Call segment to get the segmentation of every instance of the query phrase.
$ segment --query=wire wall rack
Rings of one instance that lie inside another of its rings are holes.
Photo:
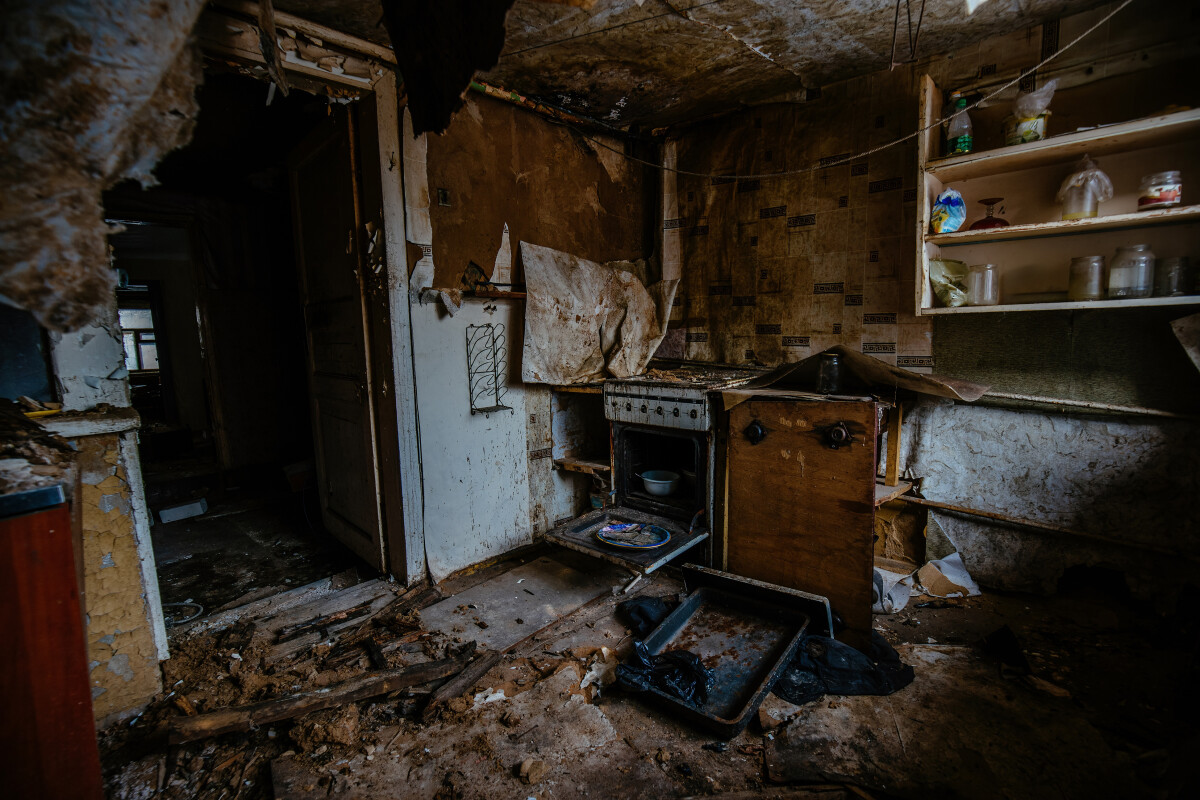
[[[468,375],[471,414],[488,414],[504,410],[513,411],[512,407],[503,403],[508,390],[505,385],[506,361],[507,350],[505,336],[505,326],[500,323],[488,323],[483,325],[467,325],[466,330],[466,340]]]

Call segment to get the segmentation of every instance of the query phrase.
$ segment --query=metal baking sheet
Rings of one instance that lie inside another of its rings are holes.
[[[654,689],[648,692],[656,702],[671,708],[685,719],[722,737],[733,738],[745,728],[793,656],[809,623],[807,615],[785,604],[758,597],[754,598],[724,589],[701,587],[692,592],[644,641],[649,651],[653,655],[670,650],[685,650],[695,653],[714,674],[713,686],[703,707],[697,706]]]
[[[700,587],[709,587],[723,589],[768,602],[795,608],[806,614],[810,618],[809,632],[835,639],[833,615],[829,601],[826,597],[741,576],[715,569],[689,563],[682,566],[685,590],[689,593]]]

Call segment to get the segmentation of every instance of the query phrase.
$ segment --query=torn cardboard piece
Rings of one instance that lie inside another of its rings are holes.
[[[889,614],[901,611],[906,607],[911,595],[912,580],[915,570],[905,573],[898,573],[876,566],[873,571],[872,611],[876,614]]]
[[[837,345],[799,362],[783,365],[755,379],[722,393],[726,411],[755,396],[783,395],[797,393],[810,394],[814,391],[821,354],[836,354],[841,357],[844,379],[843,396],[882,390],[905,390],[921,394],[968,402],[973,402],[985,394],[990,387],[958,379],[910,372],[841,345]]]
[[[963,563],[960,555],[956,552],[943,558],[926,563],[916,574],[918,582],[928,595],[942,598],[976,596],[981,594],[979,587],[972,578]]]
[[[666,332],[668,316],[679,280],[660,281],[647,287],[630,269],[644,273],[644,267],[627,262],[596,263],[573,255],[522,241],[519,245],[524,271],[527,295],[522,374],[524,382],[560,385],[587,382],[610,376],[621,378],[642,374]]]

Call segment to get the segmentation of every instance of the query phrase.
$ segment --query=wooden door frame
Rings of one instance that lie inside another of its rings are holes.
[[[380,392],[377,414],[395,414],[395,441],[377,441],[378,452],[397,451],[396,468],[380,472],[379,482],[399,480],[401,513],[385,514],[387,503],[380,510],[384,523],[385,564],[393,575],[408,586],[426,577],[421,468],[409,295],[409,271],[406,234],[409,225],[404,198],[404,163],[401,132],[403,127],[399,101],[395,59],[386,48],[288,16],[288,25],[305,34],[310,32],[339,49],[329,51],[329,56],[353,59],[356,65],[367,64],[371,78],[365,80],[349,68],[339,73],[285,61],[282,66],[298,87],[321,93],[350,89],[361,95],[374,94],[375,100],[385,255],[387,327],[390,332],[391,375],[379,375],[381,388],[386,380],[391,392]],[[254,22],[231,11],[210,7],[203,12],[195,32],[202,48],[227,63],[231,60],[258,69],[266,64],[257,46],[258,32]],[[391,425],[375,425],[376,431],[387,430]],[[249,73],[262,79],[261,70]]]

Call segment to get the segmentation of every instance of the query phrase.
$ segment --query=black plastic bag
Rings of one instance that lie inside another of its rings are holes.
[[[839,641],[825,637],[812,635],[803,638],[792,661],[774,686],[773,693],[792,704],[801,705],[826,695],[888,695],[910,684],[915,679],[912,667],[901,662],[898,653],[874,630],[866,654]]]
[[[713,681],[712,672],[705,667],[697,655],[688,651],[678,650],[667,651],[658,655],[650,655],[645,644],[639,641],[634,643],[634,650],[630,658],[631,663],[618,665],[616,670],[617,682],[622,688],[632,691],[646,691],[653,688],[697,706],[706,704]]]
[[[671,612],[672,608],[661,597],[652,597],[638,596],[619,603],[616,608],[616,615],[619,620],[630,628],[639,639],[643,639],[661,623]]]

